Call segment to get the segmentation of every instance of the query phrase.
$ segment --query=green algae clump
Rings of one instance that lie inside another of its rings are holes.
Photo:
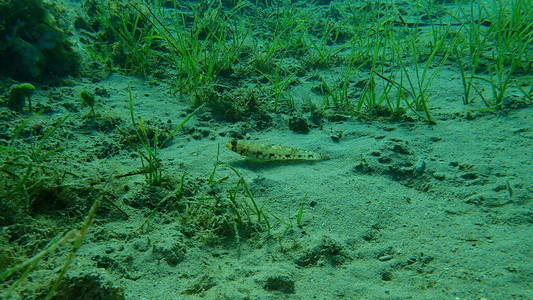
[[[26,100],[28,100],[29,110],[32,113],[31,97],[35,90],[35,86],[29,83],[22,83],[20,84],[13,85],[10,89],[8,96],[8,107],[13,110],[18,111],[22,111],[24,107]]]
[[[93,93],[87,90],[82,90],[80,93],[80,95],[82,102],[84,105],[89,107],[90,109],[91,116],[95,116],[94,106],[95,104],[95,97]]]

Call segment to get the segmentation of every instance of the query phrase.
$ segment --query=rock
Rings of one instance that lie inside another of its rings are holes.
[[[391,255],[385,255],[381,256],[377,259],[380,261],[388,261],[392,259],[394,257]]]
[[[432,174],[433,178],[434,178],[440,181],[442,181],[446,179],[446,175],[443,173],[439,172],[435,172]]]
[[[426,166],[426,164],[424,160],[419,160],[416,164],[413,170],[413,174],[416,176],[422,175],[425,170]]]

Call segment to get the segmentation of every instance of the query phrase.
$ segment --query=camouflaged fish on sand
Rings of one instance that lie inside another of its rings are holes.
[[[328,155],[300,149],[288,146],[280,145],[255,143],[255,142],[233,139],[226,144],[226,148],[243,156],[254,159],[265,161],[310,161],[327,160],[331,158]]]

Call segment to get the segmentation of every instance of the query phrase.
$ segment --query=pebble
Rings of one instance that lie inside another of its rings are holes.
[[[415,175],[420,175],[425,171],[426,165],[425,161],[423,160],[418,160],[418,161],[415,166],[413,171]]]
[[[386,255],[379,257],[378,260],[381,261],[388,261],[392,259],[394,257],[391,255]]]

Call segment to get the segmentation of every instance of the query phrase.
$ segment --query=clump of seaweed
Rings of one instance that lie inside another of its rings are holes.
[[[242,241],[252,236],[256,233],[271,229],[271,223],[270,219],[272,215],[267,212],[265,207],[259,203],[251,192],[247,182],[237,169],[218,160],[218,153],[217,159],[211,172],[207,178],[186,179],[187,174],[183,173],[177,186],[154,206],[138,231],[142,233],[150,229],[155,216],[162,211],[175,215],[181,224],[181,231],[186,237],[199,239],[204,242],[210,244],[228,243],[236,245],[239,252]],[[231,173],[218,178],[218,173],[223,169]]]
[[[108,70],[115,71],[119,71],[129,74],[147,76],[149,73],[149,69],[153,69],[156,65],[157,54],[156,50],[160,48],[157,41],[157,33],[151,23],[146,21],[140,13],[134,9],[124,1],[87,1],[84,5],[85,11],[88,18],[88,25],[84,26],[86,30],[90,32],[91,39],[88,48],[89,57],[91,61],[99,64],[103,63]]]
[[[8,107],[13,110],[18,111],[22,111],[25,105],[26,101],[28,102],[29,110],[32,113],[32,108],[31,97],[35,90],[35,86],[30,83],[22,83],[14,85],[10,88],[8,94]]]
[[[65,177],[72,174],[58,167],[57,163],[58,155],[63,148],[57,145],[58,141],[55,136],[61,127],[67,121],[69,114],[61,117],[48,127],[35,125],[35,120],[42,114],[38,112],[22,122],[14,128],[8,140],[0,144],[0,196],[2,200],[0,204],[0,226],[5,226],[6,230],[2,233],[13,239],[22,235],[26,231],[34,231],[36,226],[39,222],[52,223],[53,221],[37,220],[38,216],[42,214],[61,213],[68,213],[68,209],[73,207],[77,199],[65,182]],[[72,263],[91,224],[101,201],[101,196],[97,196],[81,226],[58,234],[51,238],[49,230],[54,228],[47,228],[42,232],[34,232],[38,236],[46,236],[40,240],[32,236],[31,242],[21,246],[20,241],[7,244],[3,235],[0,241],[4,250],[0,251],[0,283],[2,287],[0,298],[20,297],[19,293],[23,290],[27,280],[32,270],[36,269],[41,262],[61,248],[67,248],[67,256],[56,277],[52,280],[46,279],[44,295],[41,295],[43,299],[52,299],[56,294],[66,272]],[[44,240],[48,240],[46,244],[42,244]],[[35,247],[40,250],[35,253]]]
[[[80,96],[83,105],[89,107],[90,111],[90,116],[94,118],[96,114],[95,115],[95,111],[94,107],[96,103],[95,97],[94,93],[87,90],[83,90],[80,92]]]
[[[42,131],[38,137],[30,137],[28,143],[19,143],[20,138],[28,124],[40,114],[38,112],[20,124],[14,129],[9,141],[5,144],[0,144],[0,196],[3,200],[0,212],[0,225],[10,225],[18,215],[67,206],[69,201],[63,192],[63,181],[68,172],[55,167],[53,163],[53,156],[61,150],[61,146],[51,146],[49,142],[51,138],[65,122],[69,116],[67,115],[59,119],[56,123]]]
[[[97,198],[93,203],[85,219],[79,229],[73,229],[64,234],[59,234],[53,239],[39,252],[30,258],[21,263],[0,272],[0,282],[12,279],[14,283],[7,289],[1,292],[0,296],[5,297],[15,297],[17,291],[17,287],[26,279],[32,270],[36,268],[41,261],[61,247],[70,247],[67,257],[56,278],[49,282],[48,291],[44,299],[51,299],[56,295],[58,288],[62,282],[64,277],[84,239],[94,219],[97,210],[101,202],[101,198]],[[14,275],[18,275],[18,279],[14,280]]]

